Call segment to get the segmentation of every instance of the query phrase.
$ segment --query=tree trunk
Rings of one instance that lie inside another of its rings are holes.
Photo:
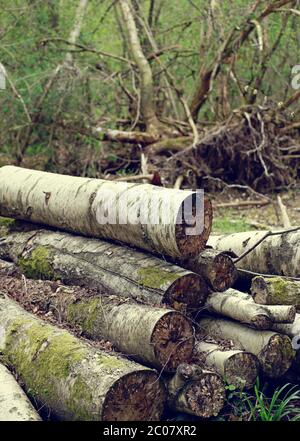
[[[295,354],[290,341],[289,337],[270,331],[261,331],[250,328],[229,320],[204,318],[199,321],[199,332],[204,335],[209,335],[222,340],[229,340],[233,342],[236,347],[256,355],[260,363],[263,373],[269,377],[276,378],[282,376],[290,367]]]
[[[210,201],[193,192],[156,187],[149,184],[139,184],[83,178],[49,173],[19,168],[11,166],[0,167],[0,215],[44,224],[85,235],[121,241],[140,248],[166,255],[182,257],[188,255],[195,255],[204,248],[210,233],[212,218],[212,211]]]
[[[12,374],[11,374],[6,367],[0,364],[0,421],[41,421],[40,417],[21,388]]]
[[[83,297],[62,289],[54,296],[43,297],[42,304],[47,304],[57,318],[72,325],[79,326],[85,335],[95,340],[106,340],[111,342],[120,352],[124,353],[141,362],[165,371],[175,371],[178,365],[191,359],[194,343],[193,329],[187,318],[175,311],[161,308],[157,308],[131,303],[126,299],[114,296],[88,297]]]
[[[69,43],[75,44],[78,39],[80,35],[84,17],[87,8],[88,2],[88,0],[79,0],[78,6],[77,7],[75,20],[74,25],[70,33],[69,38]],[[66,55],[66,62],[71,63],[72,63],[73,59],[72,53],[68,52]]]
[[[173,411],[182,412],[204,418],[208,418],[213,416],[217,416],[224,405],[225,399],[225,389],[223,383],[218,374],[214,372],[203,370],[197,365],[183,363],[178,367],[175,375],[166,381],[168,394],[168,405]]]
[[[265,274],[270,274],[287,276],[292,277],[300,277],[300,231],[295,231],[274,236],[269,236],[252,251],[236,264],[238,268]],[[221,251],[228,251],[233,253],[237,256],[239,256],[249,249],[261,239],[262,239],[268,231],[252,231],[248,232],[236,233],[224,236],[210,236],[208,244],[214,248]]]
[[[227,255],[218,251],[208,248],[203,251],[196,257],[184,259],[180,259],[178,262],[181,266],[190,270],[202,276],[204,279],[214,291],[224,291],[232,286],[236,278],[236,268],[231,258]]]
[[[23,310],[14,302],[3,297],[0,300],[0,349],[5,362],[14,369],[25,385],[26,389],[37,402],[50,409],[54,417],[63,420],[113,421],[158,420],[162,412],[165,398],[165,390],[156,372],[121,357],[101,351],[76,338],[68,332],[48,324]]]
[[[205,305],[208,311],[228,317],[243,323],[246,323],[257,329],[269,329],[272,323],[270,315],[266,309],[252,302],[232,296],[230,290],[220,293],[216,292],[211,293],[208,297]]]
[[[265,278],[259,276],[252,279],[251,289],[251,293],[256,303],[267,305],[295,305],[299,310],[300,304],[300,282],[287,280],[280,277]]]
[[[264,305],[260,307],[262,308],[268,313],[270,318],[272,322],[277,323],[293,323],[296,313],[296,308],[291,305]],[[249,294],[233,289],[229,289],[225,292],[233,298],[234,297],[240,301],[249,302],[253,305],[258,305],[254,301],[253,297]]]
[[[0,240],[0,258],[9,258],[19,265],[21,270],[28,278],[50,279],[60,279],[65,283],[97,288],[98,292],[120,295],[157,306],[165,304],[177,310],[189,313],[196,311],[203,305],[208,294],[207,286],[200,276],[147,254],[136,251],[131,248],[112,244],[108,242],[47,230],[33,230],[25,232],[12,232]]]
[[[222,346],[217,344],[204,342],[198,340],[195,345],[194,352],[194,359],[202,366],[206,366],[221,375],[227,383],[233,385],[240,390],[247,389],[251,389],[254,385],[258,376],[259,364],[257,357],[252,353],[240,350],[222,348]]]

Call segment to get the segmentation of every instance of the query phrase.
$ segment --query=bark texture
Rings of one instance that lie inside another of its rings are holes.
[[[256,303],[267,305],[295,305],[299,310],[300,304],[300,282],[295,281],[287,280],[281,277],[264,278],[264,277],[259,276],[252,279],[251,289],[251,293]]]
[[[141,184],[82,178],[55,174],[31,170],[10,166],[0,167],[0,215],[52,226],[89,236],[110,239],[127,243],[149,251],[174,256],[195,255],[205,247],[211,229],[212,217],[212,210],[210,201],[206,199],[203,202],[204,209],[202,211],[202,197],[192,192],[158,187],[147,184]]]
[[[99,292],[120,295],[157,306],[163,304],[188,313],[199,309],[205,301],[208,294],[207,286],[200,276],[145,253],[136,251],[131,248],[94,239],[90,239],[65,233],[46,230],[15,231],[10,232],[6,230],[6,234],[0,240],[0,258],[8,258],[18,264],[25,275],[30,278],[53,279],[60,279],[67,283],[97,288]]]
[[[270,377],[277,378],[281,376],[288,370],[292,363],[295,354],[289,337],[270,331],[262,331],[253,329],[232,321],[220,319],[203,318],[199,322],[199,332],[204,335],[209,335],[222,340],[229,340],[233,342],[236,347],[249,352],[257,356],[264,374]]]
[[[195,345],[194,352],[194,357],[195,361],[202,365],[206,366],[221,375],[227,383],[233,385],[240,390],[247,389],[251,389],[254,385],[258,376],[259,370],[259,362],[256,356],[250,352],[234,349],[225,349],[220,345],[214,343],[210,343],[198,340]]]
[[[268,313],[270,318],[272,322],[277,323],[293,323],[296,313],[296,307],[292,305],[260,305],[261,309],[262,308]],[[225,292],[229,295],[233,298],[233,297],[239,300],[239,301],[250,302],[252,306],[258,304],[254,302],[253,298],[250,294],[239,291],[235,289],[230,288]],[[249,307],[246,305],[245,303],[245,307]]]
[[[255,328],[260,329],[269,329],[272,323],[272,320],[268,311],[264,308],[252,302],[231,295],[232,290],[228,290],[225,292],[213,292],[208,297],[205,305],[208,311],[222,315],[233,319],[243,323],[246,323]]]
[[[202,276],[213,290],[218,291],[225,291],[233,285],[236,279],[237,274],[235,266],[231,257],[219,251],[207,248],[196,257],[184,259],[181,259],[177,262],[182,266]]]
[[[300,231],[295,231],[280,235],[268,237],[252,251],[237,263],[237,267],[243,269],[259,273],[279,275],[293,277],[300,277]],[[211,236],[207,244],[221,251],[228,251],[233,253],[237,256],[239,256],[249,249],[268,232],[265,231],[252,231],[250,232],[236,233],[224,236]]]
[[[80,327],[85,335],[96,340],[104,339],[114,344],[120,351],[125,353],[137,360],[165,371],[175,371],[179,364],[190,361],[192,355],[194,343],[193,329],[188,319],[178,312],[171,310],[130,303],[125,299],[113,296],[106,296],[86,298],[80,298],[76,295],[60,290],[61,291],[51,298],[43,299],[50,307],[57,318]]]
[[[219,375],[212,371],[204,370],[197,365],[183,363],[178,367],[175,375],[166,381],[168,393],[168,406],[173,410],[204,418],[208,418],[212,416],[217,416],[223,407],[225,400],[225,389],[222,381]]]
[[[41,421],[40,417],[19,385],[14,377],[4,365],[0,364],[0,421]]]
[[[78,339],[68,332],[48,324],[26,312],[12,301],[0,296],[0,349],[6,364],[13,368],[24,383],[27,391],[38,403],[48,407],[55,418],[62,420],[100,421],[159,420],[164,405],[165,395],[165,390],[155,371],[146,368],[124,358],[101,351]]]
[[[298,312],[293,323],[286,324],[280,323],[274,323],[272,327],[273,330],[287,335],[292,338],[300,336],[300,315]]]

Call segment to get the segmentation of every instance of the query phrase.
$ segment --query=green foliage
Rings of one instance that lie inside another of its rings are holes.
[[[216,234],[226,234],[253,230],[254,228],[244,219],[233,219],[228,215],[224,215],[226,216],[221,216],[214,219],[213,222],[213,233]]]
[[[272,395],[268,396],[261,387],[259,380],[258,378],[256,384],[254,387],[254,395],[247,392],[241,392],[227,388],[230,392],[228,396],[228,401],[235,416],[244,420],[253,421],[296,421],[300,420],[300,409],[299,405],[300,395],[300,391],[299,386],[289,384],[276,388]]]

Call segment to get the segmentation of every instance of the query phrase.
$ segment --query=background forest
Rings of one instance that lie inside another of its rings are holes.
[[[291,188],[296,184],[300,151],[299,142],[299,91],[291,86],[300,86],[295,66],[300,63],[300,14],[299,1],[237,0],[233,1],[203,0],[1,0],[0,37],[0,60],[6,69],[6,89],[0,91],[1,118],[0,123],[0,166],[9,163],[76,175],[100,177],[116,174],[123,175],[156,173],[156,179],[172,186],[179,177],[181,186],[218,188],[220,182],[245,185],[262,192]]]

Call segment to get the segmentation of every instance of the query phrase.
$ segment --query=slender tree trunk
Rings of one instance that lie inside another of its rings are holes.
[[[151,255],[136,251],[131,248],[94,239],[90,239],[65,233],[46,230],[30,230],[23,232],[15,231],[7,234],[0,242],[0,258],[9,259],[18,264],[21,270],[28,278],[47,279],[60,279],[65,283],[96,288],[99,293],[120,295],[124,297],[130,297],[140,302],[157,306],[166,305],[186,313],[191,313],[198,310],[204,303],[208,294],[207,284],[198,275],[166,262]]]
[[[294,231],[274,236],[270,236],[265,239],[247,255],[237,263],[237,267],[243,269],[259,273],[279,275],[293,277],[300,277],[300,231]],[[224,236],[211,236],[207,244],[218,250],[226,252],[227,251],[239,256],[254,246],[258,241],[264,237],[267,231],[252,231],[248,232],[236,233]]]
[[[214,372],[203,369],[196,365],[183,363],[178,367],[175,375],[166,381],[168,394],[168,405],[172,410],[182,412],[204,418],[208,418],[213,416],[217,416],[224,405],[225,401],[225,389],[222,381],[219,375]]]
[[[41,421],[40,417],[19,385],[14,377],[5,366],[0,364],[0,421]]]
[[[0,168],[0,215],[40,223],[86,235],[110,239],[125,242],[137,247],[162,254],[182,257],[186,255],[195,255],[205,247],[211,229],[212,215],[211,202],[205,198],[202,205],[202,197],[192,192],[157,187],[149,184],[139,184],[109,181],[68,176],[30,170],[9,166]]]
[[[74,45],[77,41],[80,35],[84,17],[87,8],[88,2],[88,0],[79,0],[78,6],[77,7],[75,20],[74,25],[70,33],[68,41]],[[68,63],[72,63],[73,59],[72,53],[68,52],[66,55],[66,60]]]
[[[228,384],[232,384],[240,390],[247,389],[251,389],[254,385],[258,376],[259,364],[257,357],[253,353],[235,349],[225,349],[220,345],[213,343],[209,343],[198,340],[195,345],[194,352],[194,356],[195,362],[199,362],[200,366],[206,366],[210,369],[219,373]]]
[[[273,332],[256,330],[235,322],[229,320],[206,318],[199,320],[199,332],[204,335],[212,336],[219,339],[232,341],[236,347],[256,355],[260,363],[263,372],[267,377],[277,378],[281,376],[290,368],[295,354],[289,337]]]
[[[14,369],[25,385],[26,389],[38,403],[49,408],[55,417],[62,420],[114,421],[159,420],[162,412],[165,398],[165,390],[155,371],[143,367],[124,358],[101,351],[81,341],[66,331],[48,324],[21,309],[16,303],[0,296],[0,349],[5,362]]]

